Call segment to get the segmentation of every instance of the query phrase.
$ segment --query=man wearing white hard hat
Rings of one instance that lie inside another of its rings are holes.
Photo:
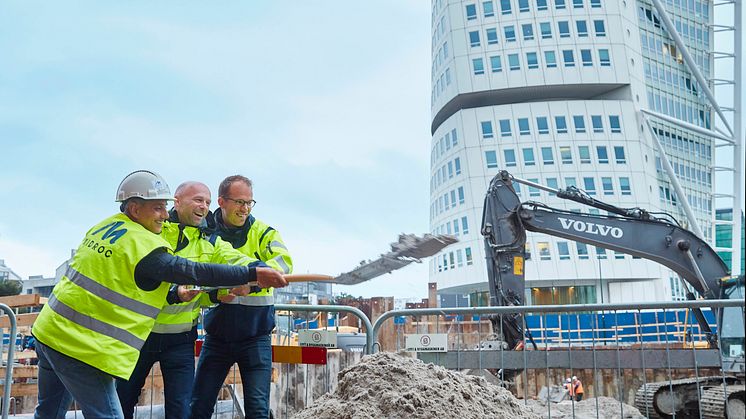
[[[284,286],[286,282],[280,273],[270,268],[199,263],[175,256],[169,243],[160,236],[162,224],[168,217],[166,202],[173,199],[166,181],[155,172],[140,170],[127,175],[119,186],[116,197],[121,212],[98,223],[86,233],[69,266],[36,321],[33,329],[39,361],[38,397],[35,418],[63,418],[74,398],[85,417],[108,418],[122,418],[122,410],[117,397],[114,377],[128,379],[137,361],[140,350],[153,327],[154,322],[165,302],[170,283],[209,286],[233,286],[256,283],[259,287]]]

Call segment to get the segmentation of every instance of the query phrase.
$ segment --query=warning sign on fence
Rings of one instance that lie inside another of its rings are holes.
[[[409,335],[406,335],[406,351],[413,352],[447,352],[447,342],[448,344],[447,334],[413,334]]]
[[[337,348],[337,333],[333,330],[305,330],[303,329],[298,331],[299,346],[314,347]]]

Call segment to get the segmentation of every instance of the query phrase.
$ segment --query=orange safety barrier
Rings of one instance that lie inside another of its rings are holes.
[[[327,348],[323,347],[312,347],[286,346],[272,345],[272,358],[273,362],[278,363],[307,364],[311,364],[326,365],[327,361]]]

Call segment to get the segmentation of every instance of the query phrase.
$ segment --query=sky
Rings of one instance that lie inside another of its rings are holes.
[[[135,170],[148,169],[162,174],[173,189],[184,180],[199,180],[213,188],[213,210],[217,207],[216,187],[226,175],[243,174],[254,180],[255,216],[280,230],[295,259],[295,272],[337,275],[387,251],[399,234],[428,232],[430,120],[430,2],[423,0],[377,0],[373,2],[324,0],[287,2],[225,2],[210,7],[194,2],[3,2],[0,13],[0,258],[24,279],[31,275],[50,277],[78,245],[87,228],[119,210],[113,196],[122,177]],[[359,297],[427,298],[427,261],[359,285],[333,288]],[[732,100],[723,88],[715,88],[723,106],[731,106]],[[724,24],[733,20],[724,10],[717,10],[715,19]],[[725,148],[716,160],[723,165],[733,164]],[[717,182],[729,191],[730,180],[720,175]],[[717,49],[728,50],[727,42],[716,38]],[[716,66],[730,65],[721,59]]]
[[[279,230],[294,257],[296,273],[337,274],[351,270],[362,260],[387,252],[400,233],[428,232],[430,119],[430,2],[418,0],[378,0],[374,2],[327,1],[269,2],[224,2],[209,6],[195,2],[4,2],[0,14],[0,259],[24,279],[31,275],[53,276],[92,225],[119,211],[113,197],[120,180],[133,170],[146,169],[162,174],[173,190],[184,180],[205,182],[213,191],[213,209],[217,208],[217,185],[227,175],[242,174],[254,180],[255,216]],[[427,297],[427,261],[356,286],[334,286],[334,291],[360,296]]]

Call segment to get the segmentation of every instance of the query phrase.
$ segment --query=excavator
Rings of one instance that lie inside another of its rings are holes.
[[[744,276],[731,277],[727,266],[707,243],[683,227],[670,214],[649,212],[641,208],[622,208],[597,200],[574,186],[556,189],[515,177],[506,171],[501,171],[491,181],[485,198],[481,230],[485,243],[490,301],[491,306],[524,306],[526,243],[526,231],[541,233],[620,252],[660,263],[678,274],[686,289],[690,286],[704,299],[744,299]],[[712,310],[716,314],[717,330],[713,332],[699,308],[692,312],[706,338],[709,348],[720,348],[724,376],[694,378],[645,384],[636,392],[635,402],[640,411],[647,412],[651,418],[744,418],[745,392],[744,353],[744,311],[740,306]],[[530,201],[522,202],[514,187],[514,182],[547,191],[559,197],[605,211],[607,215],[588,214],[553,208],[539,202]],[[516,314],[491,318],[493,331],[503,348],[521,349],[526,338],[533,344],[530,332],[524,329],[521,314]],[[686,298],[693,300],[698,298],[689,290]]]

